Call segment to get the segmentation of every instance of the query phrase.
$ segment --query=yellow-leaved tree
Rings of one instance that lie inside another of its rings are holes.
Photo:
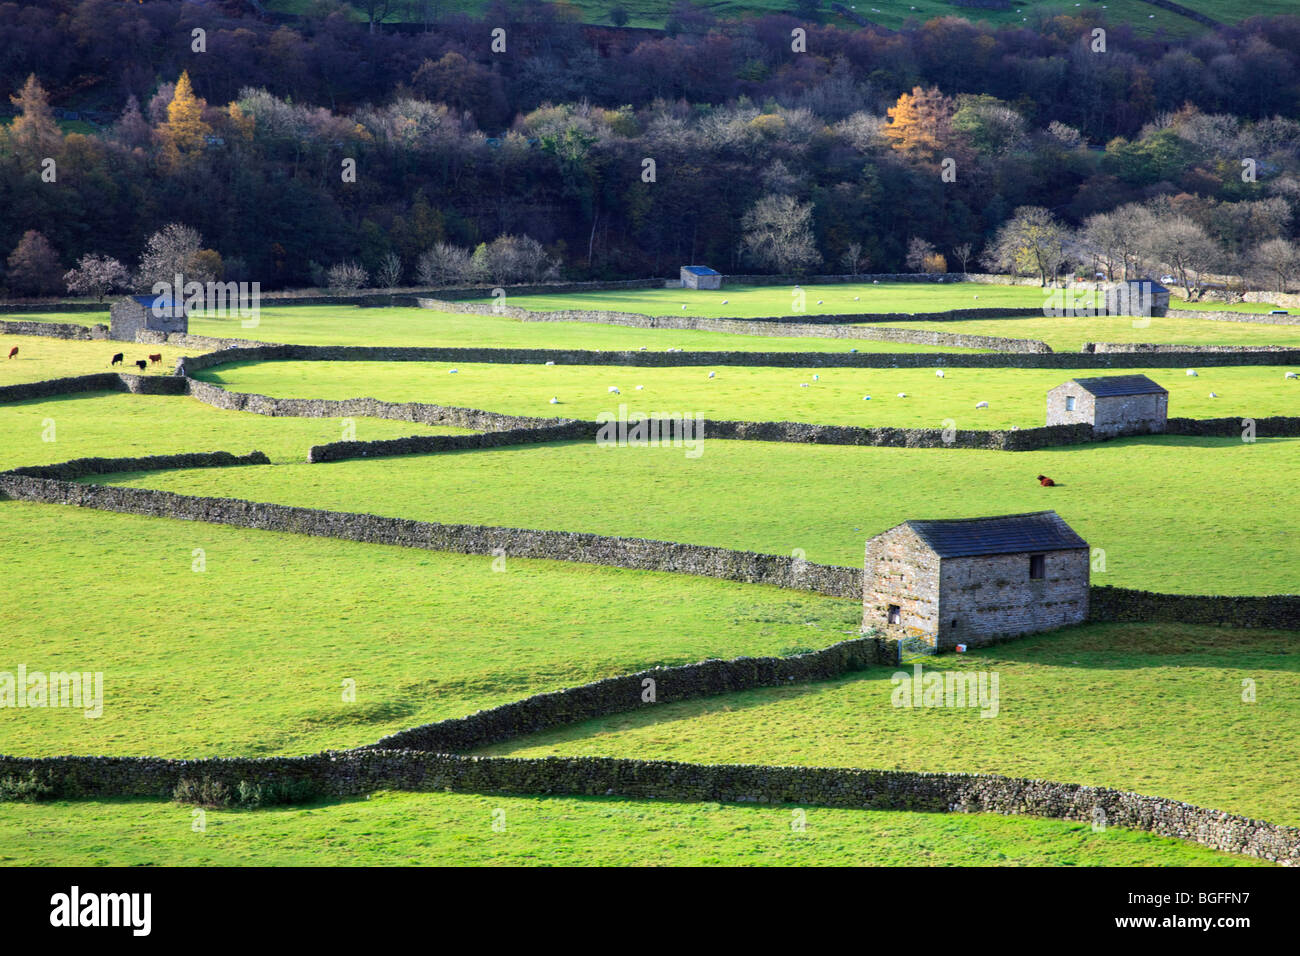
[[[183,72],[177,82],[173,96],[167,108],[167,121],[161,125],[159,131],[166,160],[173,165],[182,163],[204,148],[208,137],[212,131],[210,126],[202,120],[202,116],[206,103],[195,95],[187,72]]]

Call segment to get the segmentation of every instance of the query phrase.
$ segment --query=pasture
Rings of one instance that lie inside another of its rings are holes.
[[[792,832],[792,807],[583,798],[382,792],[365,799],[254,811],[207,810],[205,834],[191,833],[190,807],[159,801],[85,801],[42,804],[0,803],[0,865],[174,866],[455,866],[459,865],[638,866],[1259,866],[1265,863],[1179,841],[1113,827],[1096,834],[1088,823],[1005,816],[806,808],[807,830]],[[504,811],[505,830],[492,830],[496,811]]]
[[[1106,550],[1106,572],[1094,575],[1094,583],[1185,593],[1246,594],[1292,593],[1300,576],[1300,551],[1294,545],[1300,519],[1300,486],[1292,480],[1300,439],[1262,439],[1252,444],[1230,439],[1153,436],[1021,453],[708,440],[694,460],[681,447],[599,447],[593,442],[574,442],[317,464],[293,464],[168,472],[96,479],[131,486],[425,520],[592,532],[676,541],[787,555],[800,548],[810,561],[860,567],[865,539],[910,518],[962,517],[1054,509],[1092,545]],[[1033,478],[1041,472],[1060,482],[1056,488],[1042,488]]]
[[[623,404],[631,415],[674,412],[716,420],[787,421],[840,425],[942,428],[949,419],[959,429],[983,430],[1044,425],[1048,390],[1071,379],[1125,373],[1145,374],[1168,390],[1170,416],[1200,418],[1300,415],[1300,380],[1284,377],[1299,366],[1201,367],[1193,378],[1182,369],[1091,369],[945,368],[941,379],[934,368],[795,368],[716,366],[660,367],[448,363],[278,362],[227,364],[200,372],[198,377],[237,391],[285,397],[341,399],[365,396],[396,402],[418,401],[488,410],[515,415],[596,420],[601,413],[616,415]]]
[[[143,345],[105,340],[82,341],[31,336],[1,335],[0,350],[5,357],[15,347],[20,351],[12,358],[0,357],[0,386],[114,371],[142,374],[135,364],[138,359],[148,363],[143,375],[171,374],[180,356],[198,354],[195,350],[159,345]],[[123,361],[117,365],[111,365],[112,356],[123,353]],[[159,363],[148,362],[151,354],[162,355]]]

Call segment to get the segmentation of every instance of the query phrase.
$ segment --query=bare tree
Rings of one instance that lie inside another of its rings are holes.
[[[1254,249],[1250,258],[1255,272],[1276,292],[1285,293],[1300,277],[1300,247],[1285,238],[1274,238],[1264,242]]]
[[[842,256],[841,261],[848,274],[855,275],[861,274],[869,262],[869,257],[864,253],[860,243],[853,242],[847,246]]]
[[[353,292],[365,286],[369,281],[369,276],[366,270],[357,263],[350,261],[336,264],[330,267],[326,273],[328,288],[335,292],[344,293]]]
[[[217,278],[204,256],[200,256],[202,243],[201,237],[197,230],[180,223],[170,223],[149,237],[140,259],[136,274],[136,285],[141,288],[149,288],[158,283],[173,284],[180,275],[182,286],[189,281],[205,282]],[[175,294],[180,297],[183,289],[176,289]]]
[[[416,277],[420,284],[431,286],[452,285],[470,280],[472,273],[469,250],[446,243],[439,243],[420,255],[416,265]]]
[[[94,295],[99,302],[103,301],[105,295],[115,289],[124,289],[130,286],[130,272],[118,259],[92,253],[82,256],[74,269],[68,271],[63,278],[68,291],[73,294]]]
[[[1160,220],[1153,219],[1153,225],[1145,239],[1146,249],[1151,259],[1167,267],[1179,285],[1183,286],[1187,298],[1191,299],[1201,291],[1203,277],[1223,255],[1222,249],[1194,220],[1184,216],[1174,216]]]
[[[912,237],[909,241],[905,264],[913,272],[925,272],[929,262],[935,254],[935,247],[927,241],[919,237]]]
[[[376,272],[376,283],[379,288],[392,290],[400,285],[403,272],[403,268],[400,257],[395,253],[390,252],[385,256]]]
[[[973,244],[969,242],[965,242],[957,245],[953,249],[953,253],[960,263],[963,274],[967,274],[967,270],[968,263],[973,255]]]
[[[770,269],[782,274],[799,273],[823,262],[812,233],[812,204],[800,204],[794,197],[786,195],[767,195],[758,200],[742,218],[743,235],[741,245],[743,253],[759,267]]]

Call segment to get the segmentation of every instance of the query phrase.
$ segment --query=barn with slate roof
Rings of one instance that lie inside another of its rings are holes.
[[[136,332],[146,330],[150,331],[188,333],[188,319],[184,302],[179,300],[174,304],[168,295],[126,295],[110,307],[110,339],[132,342],[136,341]]]
[[[1092,378],[1076,379],[1051,389],[1047,394],[1046,425],[1090,423],[1098,435],[1105,437],[1126,434],[1158,433],[1165,431],[1167,424],[1168,391],[1145,375],[1116,375]]]
[[[711,268],[704,266],[681,266],[680,275],[683,288],[710,290],[721,289],[722,275]]]
[[[867,541],[864,570],[864,629],[874,628],[894,637],[918,637],[941,650],[960,644],[976,645],[1005,637],[1036,633],[1083,622],[1088,616],[1090,573],[1088,544],[1053,511],[966,519],[907,521]]]

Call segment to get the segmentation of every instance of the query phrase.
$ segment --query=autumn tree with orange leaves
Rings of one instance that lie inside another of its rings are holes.
[[[955,112],[955,103],[951,98],[944,96],[936,86],[925,90],[918,86],[910,93],[902,93],[895,106],[886,110],[891,122],[882,128],[883,135],[892,142],[894,148],[914,158],[933,158],[952,143],[952,119]]]

